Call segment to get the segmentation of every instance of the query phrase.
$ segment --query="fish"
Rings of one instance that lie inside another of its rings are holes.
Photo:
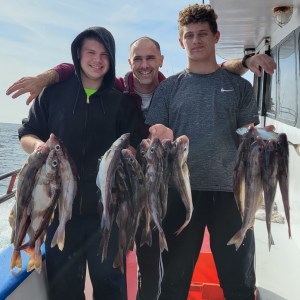
[[[101,193],[100,201],[103,205],[103,209],[101,221],[101,228],[105,228],[109,230],[112,221],[110,211],[110,205],[113,201],[112,200],[112,187],[114,183],[115,179],[116,168],[120,161],[121,150],[128,147],[129,141],[130,133],[125,133],[118,138],[104,154],[100,162],[97,176],[96,180],[96,184],[99,189]]]
[[[142,168],[131,151],[128,149],[123,149],[121,152],[124,168],[129,182],[131,193],[131,205],[133,213],[133,219],[130,221],[131,225],[131,230],[129,234],[129,250],[133,251],[134,243],[137,230],[142,212],[145,208],[146,203],[147,201],[146,196],[145,177]],[[151,231],[147,226],[145,234],[145,243],[151,245],[152,238]],[[150,223],[150,214],[148,222]]]
[[[119,242],[118,251],[113,262],[113,267],[116,268],[120,268],[120,270],[124,275],[124,257],[126,250],[128,246],[128,231],[129,224],[128,224],[130,221],[128,217],[132,214],[130,214],[130,210],[129,203],[126,201],[122,201],[119,205],[118,212],[116,220],[117,223],[119,228]]]
[[[156,227],[159,232],[159,239],[160,251],[168,250],[167,242],[162,226],[162,209],[160,201],[159,192],[160,184],[162,179],[163,171],[163,153],[164,155],[163,147],[160,140],[158,138],[154,138],[151,142],[151,144],[145,156],[147,161],[146,171],[145,173],[146,191],[148,195],[147,199],[149,202],[149,206],[151,214],[152,219]]]
[[[237,151],[234,169],[233,174],[233,188],[235,199],[242,219],[244,215],[245,201],[245,175],[246,167],[248,159],[249,151],[252,143],[257,139],[258,133],[254,126],[252,127],[243,135],[241,143],[240,143]]]
[[[262,195],[263,188],[262,183],[262,159],[264,143],[262,139],[258,137],[255,142],[251,144],[248,156],[248,163],[246,167],[245,178],[245,206],[241,229],[228,241],[227,245],[235,245],[237,251],[241,245],[248,230],[253,227],[255,219],[255,214],[257,210],[261,204],[263,200]]]
[[[72,208],[74,199],[77,192],[77,173],[75,164],[69,154],[68,151],[61,141],[56,145],[55,149],[59,162],[59,173],[61,180],[61,191],[60,196],[58,200],[59,225],[55,233],[51,242],[51,247],[58,245],[58,248],[62,251],[64,247],[65,237],[65,226],[67,222],[71,219],[72,215]]]
[[[174,234],[179,235],[182,231],[189,223],[191,219],[193,210],[193,205],[189,175],[189,171],[187,161],[189,149],[189,140],[186,135],[182,135],[177,138],[173,143],[173,149],[171,150],[172,162],[172,170],[171,174],[173,182],[176,188],[180,195],[186,210],[186,217],[185,221],[181,227]]]
[[[286,218],[288,226],[288,235],[290,239],[291,237],[290,213],[289,196],[289,151],[288,142],[286,134],[282,133],[278,136],[277,140],[278,158],[278,181],[282,197],[283,204]]]
[[[46,161],[39,169],[34,178],[33,187],[29,189],[32,190],[31,194],[27,200],[26,198],[26,207],[24,207],[24,203],[19,203],[25,199],[19,197],[16,202],[17,216],[15,220],[16,226],[16,233],[13,245],[14,249],[11,261],[11,270],[15,268],[21,269],[22,263],[20,253],[21,250],[25,250],[30,256],[27,268],[28,272],[35,268],[39,273],[41,270],[41,264],[42,260],[40,248],[53,215],[53,212],[56,206],[60,190],[60,182],[58,174],[58,160],[54,149],[52,149],[47,157]],[[27,243],[23,244],[27,232],[29,236],[29,240]],[[23,215],[18,214],[18,210],[23,209]]]
[[[278,180],[278,159],[277,144],[275,140],[267,140],[265,144],[263,151],[262,170],[262,178],[264,195],[266,218],[266,223],[268,234],[268,240],[269,252],[272,244],[274,246],[274,241],[271,232],[271,219],[274,202]]]
[[[260,137],[264,140],[271,140],[269,139],[277,140],[279,135],[279,133],[272,131],[268,131],[263,128],[257,128],[256,126],[256,129]],[[292,146],[295,150],[298,156],[300,156],[300,144],[290,142],[289,140],[288,143],[288,144]],[[235,131],[240,135],[244,135],[249,129],[245,127],[240,127],[242,128],[239,128]]]
[[[14,242],[15,234],[15,228],[16,212],[16,203],[14,203],[13,207],[11,209],[8,220],[9,222],[9,224],[12,230],[10,242],[12,244]]]
[[[240,135],[243,135],[247,133],[250,129],[255,128],[257,135],[263,139],[264,140],[268,140],[272,139],[276,140],[279,134],[273,131],[267,131],[263,128],[256,127],[250,126],[249,128],[243,127],[237,129],[236,132],[237,133]]]
[[[25,163],[18,174],[17,178],[16,195],[15,194],[16,200],[15,218],[14,225],[12,229],[12,236],[11,238],[13,247],[17,248],[21,246],[25,238],[28,227],[30,223],[29,211],[28,210],[34,186],[36,174],[45,162],[51,149],[54,149],[56,141],[53,135],[50,135],[49,139],[45,143],[41,145],[30,154],[27,159]],[[20,269],[22,268],[22,261],[20,251],[15,250],[12,255],[11,265],[11,269],[15,268]]]
[[[143,139],[139,145],[138,145],[136,153],[136,158],[142,168],[144,174],[145,174],[147,162],[146,157],[145,157],[148,150],[150,146],[151,142],[151,140],[149,139]]]
[[[162,217],[164,220],[167,210],[168,188],[169,178],[170,178],[172,161],[172,157],[170,154],[172,150],[173,146],[172,141],[169,139],[164,139],[163,141],[162,139],[162,144],[164,152],[163,159],[163,169],[162,180],[160,184],[160,191],[159,189],[160,200],[162,208]]]
[[[124,273],[124,263],[123,261],[126,250],[127,251],[129,242],[132,224],[133,217],[133,210],[132,203],[131,199],[132,195],[130,184],[126,175],[122,161],[121,160],[116,171],[113,199],[115,200],[112,214],[113,218],[117,207],[118,209],[116,218],[116,222],[118,226],[119,230],[119,240],[118,251],[114,260],[113,265],[114,268],[120,268],[121,272]],[[101,259],[105,259],[107,255],[107,248],[110,235],[111,231],[104,228],[103,242],[103,247],[104,251]]]
[[[42,266],[42,257],[40,248],[45,239],[47,230],[53,219],[55,207],[56,208],[61,189],[61,180],[59,172],[59,161],[55,150],[53,148],[49,154],[45,163],[41,168],[36,176],[36,182],[32,194],[32,198],[30,202],[29,213],[30,211],[30,223],[27,232],[30,238],[28,242],[20,247],[19,249],[24,249],[25,252],[31,256],[27,266],[27,271],[29,272],[35,268],[39,274]]]
[[[151,221],[151,213],[149,203],[149,199],[146,198],[145,205],[144,209],[142,213],[145,221],[145,227],[142,231],[142,233],[140,243],[140,247],[144,245],[145,244],[149,245],[151,248],[152,244],[152,240]],[[149,139],[143,139],[139,145],[138,145],[136,153],[136,159],[138,163],[139,163],[144,174],[146,173],[147,163],[146,154],[149,148],[151,143],[151,139],[147,138]],[[148,197],[148,193],[146,193],[145,197]]]

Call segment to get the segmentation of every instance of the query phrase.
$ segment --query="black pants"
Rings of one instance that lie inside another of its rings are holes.
[[[234,246],[227,246],[227,242],[241,228],[241,220],[234,197],[233,193],[219,192],[204,192],[192,191],[194,209],[190,224],[176,237],[174,233],[183,223],[185,219],[185,210],[180,197],[175,190],[169,189],[168,209],[167,214],[163,224],[169,251],[163,253],[164,274],[161,293],[160,300],[168,300],[172,299],[181,300],[187,299],[189,289],[194,268],[197,261],[203,240],[206,225],[210,234],[210,245],[215,262],[221,287],[227,300],[253,300],[255,288],[255,273],[254,269],[255,243],[253,230],[248,230],[246,237],[241,247],[236,251]]]
[[[84,300],[85,277],[86,271],[86,262],[88,266],[93,288],[93,295],[95,300],[122,300],[127,299],[126,293],[126,282],[125,277],[120,270],[112,267],[117,250],[118,244],[117,227],[115,223],[110,239],[107,259],[101,264],[101,258],[98,254],[100,242],[100,236],[99,231],[100,219],[97,214],[86,216],[73,216],[71,220],[66,223],[65,243],[63,251],[60,251],[57,246],[51,248],[51,241],[58,224],[57,215],[47,232],[46,247],[46,263],[49,289],[49,299],[54,300],[63,300],[67,299],[78,300]]]
[[[158,230],[152,230],[152,246],[144,245],[141,248],[140,245],[141,236],[145,225],[144,220],[142,219],[138,228],[136,235],[136,252],[139,269],[138,278],[138,287],[137,300],[156,300],[159,292],[161,279],[160,264],[160,258],[159,237]]]

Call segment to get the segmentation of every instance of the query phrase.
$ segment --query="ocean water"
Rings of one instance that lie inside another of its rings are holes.
[[[21,168],[29,155],[21,148],[18,138],[18,128],[22,125],[18,124],[0,123],[0,173],[1,175],[8,172]],[[8,246],[10,242],[11,229],[8,222],[8,217],[11,209],[16,199],[13,198],[1,204],[0,205],[0,252]],[[9,183],[9,179],[5,179],[0,181],[0,195],[5,194]]]

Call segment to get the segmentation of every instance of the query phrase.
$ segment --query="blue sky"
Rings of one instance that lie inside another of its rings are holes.
[[[137,0],[99,1],[93,0],[78,1],[70,0],[33,0],[29,1],[19,0],[11,0],[9,1],[2,1],[0,13],[0,55],[1,59],[0,100],[1,105],[0,116],[0,122],[20,123],[22,118],[27,116],[29,108],[25,103],[27,95],[14,99],[4,93],[10,85],[21,77],[28,76],[34,76],[43,71],[62,62],[71,62],[70,47],[71,43],[77,34],[88,27],[97,25],[105,27],[112,32],[116,41],[116,60],[117,76],[123,76],[129,69],[127,60],[129,46],[131,42],[141,36],[147,35],[160,42],[162,51],[165,57],[164,65],[161,70],[167,77],[183,69],[186,64],[185,52],[180,47],[178,42],[177,19],[179,11],[190,3],[195,3],[190,1],[158,0],[145,1]]]

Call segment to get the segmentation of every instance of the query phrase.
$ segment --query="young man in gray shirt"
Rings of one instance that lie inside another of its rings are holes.
[[[216,265],[221,287],[227,300],[253,300],[255,291],[255,279],[254,262],[255,244],[253,230],[248,231],[242,247],[237,252],[234,246],[227,246],[227,243],[240,227],[242,222],[233,193],[232,181],[234,164],[238,143],[238,137],[235,131],[239,127],[259,124],[258,114],[252,86],[248,81],[221,68],[216,61],[215,46],[220,36],[216,23],[217,16],[211,6],[195,4],[187,7],[179,13],[179,39],[181,47],[186,50],[188,63],[185,70],[163,81],[156,90],[145,122],[150,125],[157,124],[150,128],[151,135],[163,138],[178,137],[182,135],[188,135],[190,144],[188,162],[194,210],[189,224],[177,237],[174,233],[185,220],[185,210],[179,194],[173,189],[169,188],[168,209],[163,225],[168,245],[169,251],[163,253],[164,274],[161,290],[160,300],[186,300],[193,272],[201,247],[206,225],[210,234],[210,244]]]

